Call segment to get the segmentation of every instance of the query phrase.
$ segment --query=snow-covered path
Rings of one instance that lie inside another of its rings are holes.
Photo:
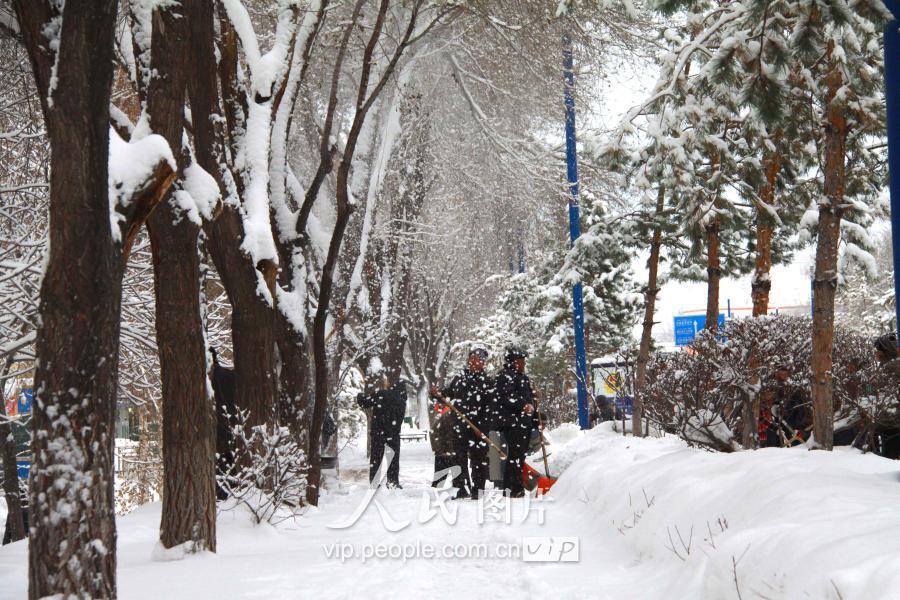
[[[346,520],[364,501],[367,490],[365,458],[352,447],[343,455],[342,489],[331,492],[303,518],[275,526],[252,526],[243,512],[223,512],[218,516],[218,553],[191,557],[177,562],[156,562],[151,558],[158,536],[160,504],[147,505],[119,520],[119,588],[122,599],[202,598],[465,598],[534,597],[563,593],[562,597],[583,596],[588,589],[590,597],[621,596],[630,577],[626,565],[600,544],[592,545],[583,537],[579,563],[532,563],[513,558],[361,558],[362,552],[374,552],[377,545],[422,554],[427,546],[440,553],[516,552],[524,536],[579,536],[578,524],[567,521],[551,502],[544,508],[545,523],[540,525],[537,505],[532,504],[526,521],[522,524],[524,504],[512,504],[510,524],[500,519],[478,523],[477,502],[469,500],[450,502],[459,511],[453,526],[439,513],[423,524],[420,514],[424,495],[429,495],[433,458],[428,442],[404,444],[401,450],[401,490],[379,490],[376,497],[393,518],[412,522],[396,534],[385,530],[375,504],[369,505],[357,524],[344,529],[329,528]],[[19,598],[25,595],[26,544],[18,544],[0,553],[0,598]],[[356,554],[341,561],[338,548],[351,549]]]
[[[511,522],[479,522],[476,501],[458,501],[456,524],[450,525],[439,515],[419,523],[422,498],[429,490],[433,458],[427,443],[404,444],[401,451],[401,490],[380,490],[375,496],[392,518],[411,522],[396,534],[386,530],[373,503],[351,528],[334,529],[357,509],[367,493],[365,458],[352,446],[342,456],[342,486],[323,497],[320,508],[276,527],[251,525],[245,514],[229,510],[218,515],[218,551],[173,562],[153,561],[161,506],[151,504],[119,519],[119,591],[124,599],[233,598],[710,598],[780,598],[900,599],[900,463],[849,451],[829,453],[774,449],[725,455],[690,449],[674,438],[634,440],[601,428],[554,447],[550,469],[565,472],[554,489],[555,500],[546,506],[543,526],[534,510],[522,523],[523,500],[514,501]],[[360,557],[376,548],[410,550],[495,552],[521,546],[524,537],[578,538],[579,562],[525,562],[518,558],[392,558]],[[25,598],[27,545],[20,543],[0,549],[0,598]]]

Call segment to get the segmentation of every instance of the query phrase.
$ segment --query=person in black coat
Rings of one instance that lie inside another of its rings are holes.
[[[215,398],[216,428],[216,493],[218,501],[227,499],[228,493],[222,484],[221,477],[230,474],[234,464],[234,435],[233,428],[236,422],[237,410],[235,399],[235,379],[234,370],[224,367],[219,363],[216,348],[209,348],[213,358],[212,385]]]
[[[364,409],[372,409],[372,420],[370,466],[369,478],[371,484],[376,484],[375,479],[383,459],[386,445],[393,451],[393,457],[387,469],[387,488],[402,488],[399,482],[400,431],[406,411],[407,395],[405,385],[400,379],[391,385],[386,374],[381,375],[381,388],[367,395],[362,393],[357,395],[357,403]]]
[[[466,368],[459,374],[442,390],[432,388],[432,396],[450,403],[464,415],[480,431],[486,436],[491,427],[491,406],[493,402],[494,383],[484,370],[488,354],[483,347],[473,347],[469,352]],[[455,462],[460,468],[460,473],[454,480],[454,486],[458,489],[457,498],[478,497],[479,493],[483,493],[488,476],[488,445],[480,435],[461,417],[453,411],[452,416]]]
[[[760,447],[779,447],[786,444],[790,446],[801,444],[808,438],[812,422],[811,400],[802,388],[789,383],[793,369],[787,364],[778,364],[773,375],[774,382],[764,390],[764,395],[768,400],[771,415],[766,430],[760,432]]]
[[[25,486],[20,486],[20,503],[22,511],[23,526],[26,538],[29,536],[29,517],[28,494]],[[12,515],[8,512],[6,519],[4,533],[1,545],[6,545],[12,543]]]
[[[504,471],[503,485],[511,497],[521,497],[525,494],[522,479],[523,466],[532,430],[535,426],[534,393],[529,379],[525,372],[527,352],[516,348],[510,348],[506,351],[504,368],[496,378],[495,388],[496,398],[495,405],[494,428],[503,435],[507,445],[507,459]]]

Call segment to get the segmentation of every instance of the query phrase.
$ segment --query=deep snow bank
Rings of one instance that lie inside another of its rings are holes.
[[[647,597],[738,598],[758,598],[900,598],[900,462],[843,449],[830,453],[797,448],[721,454],[690,448],[674,437],[638,439],[615,434],[607,424],[552,449],[550,469],[555,474],[563,473],[553,489],[557,510],[582,523],[583,536],[607,537],[633,558],[636,569],[653,575],[641,595]]]

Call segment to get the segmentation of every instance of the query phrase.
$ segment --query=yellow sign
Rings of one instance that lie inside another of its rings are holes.
[[[606,394],[613,395],[617,393],[621,389],[622,383],[622,378],[618,371],[613,371],[607,375],[604,381],[604,390]]]

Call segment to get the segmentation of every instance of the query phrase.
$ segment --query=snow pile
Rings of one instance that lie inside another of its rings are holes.
[[[667,590],[678,589],[682,597],[709,598],[895,598],[900,585],[900,462],[846,450],[813,453],[803,448],[763,450],[725,454],[690,448],[674,437],[637,439],[614,434],[607,425],[587,433],[552,453],[557,473],[565,470],[552,491],[559,510],[580,524],[583,539],[598,536],[618,545],[626,556],[632,556],[638,569],[648,568],[652,578],[666,583],[643,597],[667,597]]]

